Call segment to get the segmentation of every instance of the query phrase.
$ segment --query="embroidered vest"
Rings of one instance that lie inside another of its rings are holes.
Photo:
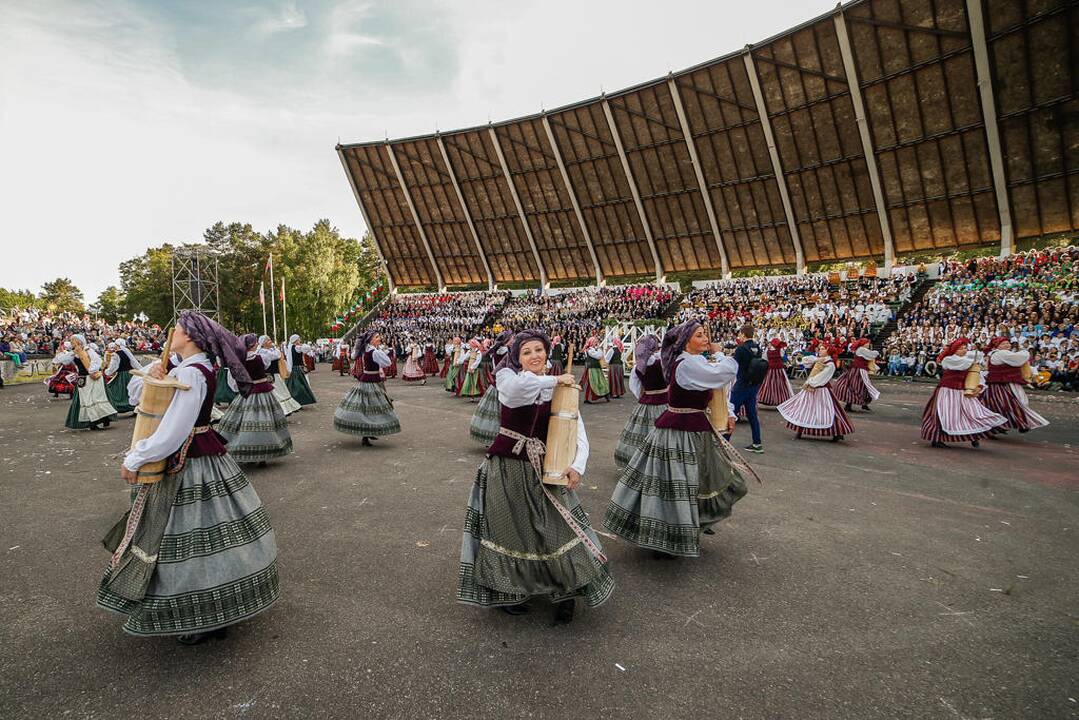
[[[362,382],[375,383],[382,382],[382,378],[379,371],[379,366],[375,361],[373,356],[374,350],[366,350],[362,356],[362,370],[359,379]]]
[[[676,360],[671,369],[671,379],[668,386],[668,408],[676,408],[691,409],[704,411],[707,407],[711,396],[712,390],[697,391],[684,388],[676,382],[677,370],[683,360]],[[655,428],[675,429],[692,432],[712,432],[712,427],[705,412],[683,413],[672,412],[668,409],[655,422]]]
[[[642,384],[642,395],[638,400],[639,404],[650,405],[665,405],[668,401],[667,384],[663,376],[661,363],[658,361],[646,367],[643,373],[636,367],[634,371]],[[661,390],[665,392],[655,392]]]

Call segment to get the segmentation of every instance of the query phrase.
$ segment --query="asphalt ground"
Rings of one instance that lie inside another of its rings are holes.
[[[575,623],[554,627],[542,601],[524,618],[458,605],[454,600],[461,523],[481,449],[467,438],[472,405],[439,389],[389,382],[404,431],[369,448],[331,429],[333,409],[354,381],[321,367],[310,378],[320,403],[292,416],[296,454],[250,474],[277,531],[282,598],[273,609],[233,630],[229,638],[195,647],[124,635],[119,617],[94,607],[95,590],[108,557],[98,541],[125,509],[129,491],[118,475],[120,453],[130,441],[131,419],[99,433],[63,429],[67,401],[51,399],[40,385],[0,390],[0,718],[69,718],[1059,718],[1079,716],[1079,577],[1077,573],[1079,404],[1061,395],[1033,400],[1051,427],[970,447],[934,450],[918,439],[919,416],[930,386],[881,381],[883,396],[870,414],[855,413],[856,433],[842,444],[792,438],[774,411],[763,411],[765,455],[749,457],[763,479],[705,542],[702,558],[663,562],[618,540],[605,540],[617,586],[612,600],[594,611],[579,606]],[[581,498],[597,525],[617,477],[611,454],[633,398],[583,409],[593,451]],[[735,443],[748,443],[748,426],[738,425]]]

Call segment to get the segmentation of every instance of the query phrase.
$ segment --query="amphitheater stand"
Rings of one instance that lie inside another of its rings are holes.
[[[394,293],[388,293],[378,300],[375,305],[356,321],[352,327],[344,334],[340,337],[342,342],[350,343],[357,333],[360,328],[368,323],[378,312],[385,301],[394,297]]]
[[[919,302],[940,280],[936,279],[924,278],[912,292],[909,300],[895,307],[895,317],[883,325],[873,336],[873,348],[884,356],[885,344],[898,327],[898,319],[908,310]]]

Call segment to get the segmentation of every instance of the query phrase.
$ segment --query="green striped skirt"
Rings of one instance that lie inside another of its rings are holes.
[[[305,373],[301,368],[296,366],[286,381],[286,385],[292,397],[302,406],[314,404],[317,402]]]
[[[614,458],[616,466],[620,469],[625,468],[636,451],[644,446],[648,436],[654,428],[655,421],[666,410],[666,404],[660,405],[648,405],[638,403],[628,419],[622,431],[615,449]]]
[[[115,409],[117,413],[128,413],[134,411],[134,405],[131,404],[127,388],[131,377],[130,372],[125,370],[120,370],[105,386],[106,394],[110,403]]]
[[[519,604],[534,596],[547,596],[554,602],[582,596],[589,606],[599,606],[613,593],[614,581],[606,565],[597,561],[546,497],[531,465],[526,460],[489,456],[479,468],[470,496],[462,539],[457,592],[458,602],[485,607],[503,606]],[[591,541],[599,548],[600,543],[575,493],[563,488],[551,487],[551,491],[571,514]]]
[[[746,495],[746,484],[727,459],[712,433],[656,428],[649,435],[643,446],[633,455],[615,487],[604,518],[604,527],[631,543],[672,555],[695,557],[700,556],[700,531],[731,515],[733,504]]]
[[[499,401],[497,388],[492,385],[487,389],[473,414],[470,424],[470,439],[486,447],[493,443],[498,433],[501,421],[501,406]]]
[[[134,635],[172,635],[204,632],[246,620],[269,608],[279,598],[275,535],[260,499],[235,461],[229,455],[188,458],[174,498],[165,498],[163,533],[139,541],[155,545],[155,558],[143,559],[152,574],[143,593],[133,586],[110,584],[113,571],[110,565],[106,570],[97,594],[97,605],[128,616],[122,629]],[[141,522],[151,522],[152,515],[144,515]]]
[[[237,395],[218,424],[216,429],[227,441],[229,454],[237,463],[251,463],[265,461],[288,455],[293,451],[293,443],[286,418],[280,404],[270,391],[247,396]]]
[[[452,363],[445,379],[444,388],[447,392],[454,392],[456,389],[456,381],[461,369],[461,365],[454,363]]]
[[[334,428],[340,432],[367,437],[387,436],[401,432],[399,420],[381,383],[358,382],[342,401],[334,413]]]
[[[481,395],[481,385],[480,378],[483,371],[481,367],[474,370],[467,371],[461,388],[460,397],[475,397]]]

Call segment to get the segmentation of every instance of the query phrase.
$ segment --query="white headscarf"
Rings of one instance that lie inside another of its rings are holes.
[[[293,370],[292,350],[296,343],[299,341],[300,337],[298,334],[292,334],[289,338],[285,353],[286,365],[290,372]]]
[[[133,369],[141,369],[142,365],[128,347],[125,338],[117,338],[114,343],[119,347],[119,351],[126,355]]]

